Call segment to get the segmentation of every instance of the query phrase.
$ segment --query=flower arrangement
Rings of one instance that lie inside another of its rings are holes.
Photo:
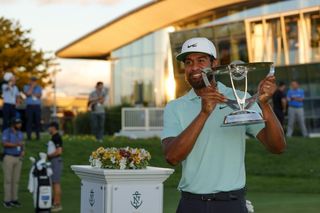
[[[92,152],[89,159],[90,164],[92,167],[112,169],[144,169],[149,165],[149,161],[151,157],[150,153],[144,149],[126,147],[120,148],[110,147],[112,148],[107,148],[99,147],[97,150]]]

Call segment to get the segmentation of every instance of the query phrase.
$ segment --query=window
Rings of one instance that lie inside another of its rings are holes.
[[[278,65],[291,65],[308,63],[320,61],[320,12],[318,7],[313,9],[303,10],[298,11],[294,14],[287,14],[285,13],[277,15],[267,16],[261,18],[247,19],[246,24],[247,37],[249,53],[249,59],[251,62],[264,61],[271,61]]]

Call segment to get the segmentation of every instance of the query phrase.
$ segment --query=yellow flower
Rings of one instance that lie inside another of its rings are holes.
[[[103,155],[103,160],[108,160],[106,159],[110,158],[110,154],[107,152],[106,151]]]
[[[115,155],[116,160],[119,161],[120,161],[122,157],[118,151]]]
[[[137,156],[134,156],[133,160],[136,164],[140,164],[141,159],[140,159],[139,155],[135,155]]]
[[[98,155],[99,154],[103,154],[105,151],[106,150],[102,147],[99,147],[97,150]]]
[[[91,154],[94,159],[98,159],[96,158],[98,157],[96,152],[94,151],[93,150],[92,154]]]

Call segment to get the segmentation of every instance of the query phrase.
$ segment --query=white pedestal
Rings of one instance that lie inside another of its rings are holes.
[[[163,183],[174,171],[173,169],[153,167],[147,167],[146,169],[138,170],[124,170],[104,169],[94,168],[90,166],[74,165],[70,168],[81,178],[81,213],[159,213],[163,213]]]

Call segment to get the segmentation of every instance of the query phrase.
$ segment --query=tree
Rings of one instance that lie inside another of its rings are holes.
[[[36,50],[33,45],[33,40],[28,37],[31,31],[32,30],[24,30],[18,21],[14,21],[7,19],[3,17],[0,17],[0,80],[2,81],[5,72],[12,72],[17,78],[17,86],[22,90],[23,85],[29,82],[30,77],[33,76],[37,77],[39,80],[39,84],[44,87],[51,83],[49,69],[52,58],[48,54],[41,50]]]

